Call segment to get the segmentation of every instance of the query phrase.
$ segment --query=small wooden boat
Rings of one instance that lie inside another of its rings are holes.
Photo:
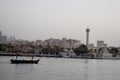
[[[21,64],[26,63],[24,64],[29,63],[38,64],[39,60],[40,59],[36,60],[22,60],[14,59],[9,60],[11,61],[11,63],[19,64],[20,62]]]
[[[19,55],[21,54],[16,54],[16,59],[11,59],[11,61],[10,59],[11,63],[18,64],[24,64],[22,63],[28,64],[26,63],[31,64],[31,63],[34,64],[39,64],[37,63],[41,60],[38,60],[40,59],[34,60],[32,55],[32,59],[28,60],[26,60],[22,59],[24,60],[20,59],[18,59],[18,55]]]

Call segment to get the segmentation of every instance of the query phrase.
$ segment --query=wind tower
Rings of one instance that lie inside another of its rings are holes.
[[[90,30],[87,25],[86,34],[86,44],[87,48],[89,44],[89,34]]]

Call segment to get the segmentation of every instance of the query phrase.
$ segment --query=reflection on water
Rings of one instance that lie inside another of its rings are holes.
[[[0,57],[0,80],[119,80],[120,68],[120,61],[118,60],[95,60],[89,59],[91,60],[85,59],[75,59],[57,58],[41,58],[40,62],[37,64],[10,64],[10,61],[8,60],[15,57]]]

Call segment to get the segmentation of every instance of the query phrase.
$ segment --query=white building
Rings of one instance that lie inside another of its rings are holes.
[[[47,46],[47,42],[46,41],[42,41],[40,44],[41,46],[46,47]]]
[[[90,48],[94,48],[95,47],[94,44],[89,44],[88,47]]]
[[[9,36],[11,37],[8,37],[7,41],[15,41],[16,40],[14,36]]]
[[[58,46],[66,48],[75,48],[79,46],[80,46],[81,42],[77,40],[72,39],[62,38],[61,40],[59,39],[55,39],[51,38],[44,41],[47,42],[48,46]]]
[[[60,46],[61,42],[59,39],[55,39],[51,38],[44,41],[48,43],[46,44],[49,46]]]
[[[62,44],[61,43],[62,47],[67,48],[71,47],[70,46],[69,41],[68,43],[67,38],[62,38],[61,42]]]
[[[42,40],[36,40],[35,42],[36,46],[39,46],[41,44]]]
[[[103,43],[105,42],[100,40],[98,41],[97,42],[97,46],[98,48],[107,47],[107,44]]]
[[[1,44],[2,43],[6,43],[7,41],[7,36],[1,36],[0,39]]]
[[[7,41],[7,36],[3,36],[2,33],[2,31],[0,31],[0,43],[6,43]]]

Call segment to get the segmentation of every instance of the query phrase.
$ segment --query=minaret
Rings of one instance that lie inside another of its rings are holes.
[[[86,45],[88,48],[89,42],[89,34],[90,30],[87,26],[86,33]]]

